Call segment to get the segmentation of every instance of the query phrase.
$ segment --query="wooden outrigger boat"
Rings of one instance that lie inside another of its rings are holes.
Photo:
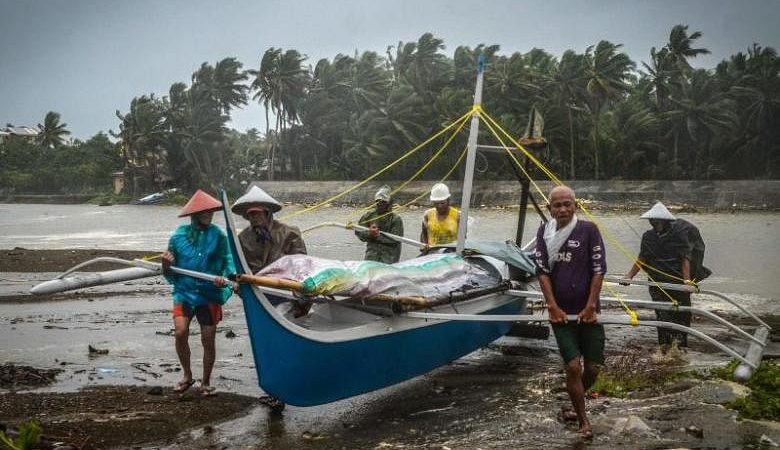
[[[543,321],[542,316],[527,314],[526,309],[529,302],[541,299],[541,292],[528,289],[528,284],[510,278],[510,271],[517,277],[520,266],[510,267],[505,263],[489,256],[476,256],[502,274],[503,280],[493,292],[473,295],[456,302],[431,301],[420,305],[424,311],[409,311],[402,307],[385,310],[388,314],[372,312],[355,307],[356,303],[347,299],[330,299],[302,319],[292,319],[281,314],[274,306],[276,297],[295,298],[287,291],[243,282],[240,287],[260,388],[291,405],[311,406],[330,402],[389,386],[427,372],[467,354],[506,334],[514,323]],[[755,335],[751,335],[710,312],[691,308],[695,314],[703,314],[750,339],[751,345],[745,356],[698,331],[677,324],[641,319],[640,325],[668,328],[684,331],[705,340],[743,362],[738,369],[739,378],[747,378],[760,360],[769,327],[753,315],[760,325]],[[461,256],[466,246],[466,234],[479,120],[475,113],[472,117],[462,196],[461,218],[456,249]],[[240,246],[232,216],[226,209],[225,218],[230,244],[238,272],[245,274],[250,273]],[[527,203],[530,197],[528,180],[522,183],[521,206],[518,226],[517,245],[521,241]],[[600,316],[599,321],[605,324],[632,324],[628,317]],[[483,72],[479,66],[474,103],[480,105]],[[671,306],[649,302],[622,300],[638,306],[659,309]],[[222,203],[228,206],[228,200],[223,192]],[[602,298],[606,304],[618,299]],[[518,277],[524,279],[530,274],[525,272]],[[680,289],[675,284],[667,289]]]
[[[319,301],[309,314],[297,319],[275,307],[281,302],[301,299],[295,282],[258,280],[252,276],[242,250],[226,193],[221,193],[229,244],[234,258],[259,384],[264,391],[291,405],[312,406],[336,401],[392,385],[425,373],[474,351],[505,335],[516,322],[544,322],[546,317],[527,313],[527,306],[542,299],[541,291],[532,289],[527,282],[533,271],[521,264],[510,264],[511,258],[499,258],[484,254],[464,256],[468,247],[466,239],[475,155],[479,147],[488,151],[492,148],[477,145],[483,73],[481,63],[478,68],[462,195],[461,216],[456,252],[468,261],[491,273],[497,281],[493,284],[436,298],[413,299],[386,297],[380,302],[338,296],[318,297]],[[678,307],[726,326],[751,344],[741,353],[696,330],[671,323],[639,318],[638,322],[626,316],[599,315],[599,323],[659,327],[683,331],[704,340],[740,361],[736,374],[739,379],[747,379],[760,361],[770,328],[767,324],[722,294],[707,292],[725,299],[741,309],[756,322],[755,332],[751,334],[710,312],[695,308]],[[135,267],[88,276],[62,276],[33,288],[33,293],[46,293],[158,274],[161,266],[145,261],[122,262]],[[522,187],[516,244],[520,245],[528,200],[542,213],[530,193],[529,180],[517,172]],[[620,303],[647,309],[670,309],[672,305],[643,301],[602,297],[603,304]],[[698,290],[687,285],[660,285],[665,289]],[[179,271],[188,275],[209,279],[213,275]]]

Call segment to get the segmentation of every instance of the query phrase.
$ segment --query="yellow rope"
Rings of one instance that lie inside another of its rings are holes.
[[[532,162],[550,178],[553,183],[559,186],[564,184],[555,175],[552,171],[548,168],[521,144],[488,114],[482,110],[481,116],[484,116],[487,122],[490,130],[499,141],[506,147],[501,138],[495,131],[498,130],[529,158]],[[631,324],[635,326],[638,325],[638,314],[628,306],[623,300],[621,294],[608,285],[606,287],[617,299],[620,305],[629,316]],[[581,202],[577,201],[578,205],[599,230],[603,232],[609,239],[611,236],[601,224],[587,210]],[[624,249],[617,241],[612,241],[619,249]],[[634,260],[633,256],[627,253],[630,260]],[[520,166],[519,162],[513,157],[513,161]],[[677,304],[674,299],[670,297],[673,303]]]
[[[459,119],[460,125],[451,135],[446,141],[434,154],[428,162],[419,169],[407,180],[391,191],[391,196],[393,196],[424,172],[442,153],[462,130],[468,120],[468,116],[464,116]],[[375,203],[372,203],[360,209],[355,213],[351,214],[350,217],[359,216],[366,212],[374,207]],[[385,216],[394,212],[398,209],[396,205],[393,210],[372,219],[373,220],[378,220]],[[364,223],[359,223],[359,225],[364,225]]]
[[[141,258],[140,259],[144,261],[149,261],[162,258],[162,257],[164,254],[165,253],[160,253],[160,254],[145,256],[144,256]]]
[[[459,166],[462,162],[466,155],[468,147],[466,146],[461,152],[458,158],[452,167],[438,182],[442,182],[448,178]],[[405,209],[419,200],[429,193],[426,191],[406,203],[402,205],[397,205],[397,208],[394,208],[394,212],[399,211]],[[348,223],[347,225],[348,227],[352,224]]]
[[[499,142],[515,164],[522,172],[534,187],[538,193],[545,202],[548,202],[548,200],[542,189],[538,185],[534,179],[533,179],[520,162],[510,149],[500,137],[495,130],[490,122],[488,122],[480,113],[480,117],[484,123]]]
[[[627,259],[646,267],[652,267],[647,264],[640,261],[619,242],[590,212],[581,201],[577,200],[577,205],[583,212],[598,228],[611,244],[627,257]],[[563,185],[560,179],[557,178],[552,171],[536,158],[518,142],[491,117],[487,113],[483,111],[485,117],[515,145],[519,149],[530,159],[557,185]],[[659,288],[676,308],[678,303],[666,290],[659,286]],[[670,274],[664,272],[659,269],[653,267],[652,269],[657,272],[685,283],[685,280]],[[607,289],[614,293],[623,306],[620,294],[616,293],[609,285]],[[650,280],[655,282],[651,275],[646,271]]]
[[[281,217],[280,220],[286,220],[317,209],[334,201],[342,197],[364,185],[382,174],[424,147],[450,129],[456,126],[464,117],[467,117],[472,113],[469,111],[454,122],[430,137],[422,143],[418,145],[385,167],[367,178],[344,191],[314,205]]]

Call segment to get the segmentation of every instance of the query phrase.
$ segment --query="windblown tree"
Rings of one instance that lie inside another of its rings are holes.
[[[133,197],[152,189],[160,189],[160,176],[161,169],[164,164],[164,145],[168,137],[165,122],[165,115],[168,107],[166,101],[157,98],[152,94],[148,96],[135,97],[131,102],[128,113],[123,114],[116,110],[116,116],[120,120],[119,132],[113,135],[121,140],[121,151],[125,166],[125,173]]]
[[[204,63],[192,76],[192,85],[188,88],[182,82],[172,85],[169,95],[169,109],[166,115],[170,133],[167,145],[171,174],[191,190],[203,186],[215,189],[225,182],[226,177],[225,168],[229,166],[227,152],[222,144],[226,137],[226,124],[232,109],[246,104],[248,87],[242,83],[248,77],[242,70],[242,65],[233,58],[224,58],[214,66]]]
[[[777,124],[780,120],[780,59],[774,49],[753,44],[746,53],[740,52],[718,66],[716,74],[723,87],[728,87],[728,94],[735,102],[739,117],[738,131],[732,145],[720,150],[719,154],[714,156],[718,161],[722,161],[725,167],[735,170],[738,176],[752,177],[758,168],[764,169],[764,176],[777,177],[780,172],[780,128]]]
[[[538,156],[555,172],[570,178],[677,178],[772,177],[780,171],[779,63],[775,50],[755,45],[721,63],[715,71],[691,68],[692,59],[709,52],[699,44],[702,33],[677,24],[658,49],[652,47],[640,73],[620,45],[603,40],[590,47],[565,51],[559,59],[541,49],[501,54],[498,45],[458,46],[450,57],[442,40],[427,32],[417,39],[388,47],[384,54],[357,51],[319,60],[313,67],[305,66],[306,58],[294,49],[269,48],[262,56],[259,69],[248,71],[250,86],[238,60],[229,57],[212,66],[204,63],[193,76],[192,85],[174,85],[166,99],[137,99],[146,108],[162,109],[163,125],[124,122],[122,126],[134,132],[123,135],[124,148],[137,158],[145,152],[161,155],[174,177],[174,184],[189,187],[235,182],[239,174],[263,172],[270,179],[361,179],[380,169],[468,111],[472,103],[477,60],[481,54],[486,60],[484,107],[513,136],[523,135],[532,107],[544,118],[548,149]],[[231,111],[246,104],[248,94],[265,108],[265,133],[253,139],[255,151],[247,152],[248,140],[225,129]],[[444,135],[382,176],[386,179],[407,179],[448,139]],[[422,178],[434,179],[448,172],[466,141],[464,132]],[[504,161],[485,157],[480,164],[490,164],[485,176],[500,178],[514,177]],[[482,126],[481,140],[490,140],[489,131]]]
[[[717,79],[713,78],[705,70],[701,69],[692,73],[689,80],[684,83],[680,98],[671,98],[672,106],[667,115],[673,122],[685,124],[685,138],[690,143],[688,147],[689,151],[685,155],[685,161],[677,161],[691,174],[699,172],[697,178],[709,179],[712,172],[720,173],[723,169],[711,159],[712,147],[718,140],[722,140],[721,144],[729,142],[735,130],[738,120],[733,101],[726,97],[719,95],[721,91]]]
[[[264,53],[259,70],[247,71],[250,75],[254,76],[250,89],[255,92],[253,98],[257,100],[264,106],[266,115],[266,136],[270,133],[269,112],[273,112],[276,118],[274,130],[277,137],[277,143],[270,148],[268,179],[273,180],[276,167],[276,157],[283,143],[278,140],[284,129],[298,122],[300,109],[305,97],[310,77],[309,71],[302,65],[307,58],[295,50],[288,50],[282,53],[282,49],[278,49],[271,47]]]
[[[586,94],[585,73],[585,56],[568,49],[562,56],[560,62],[548,72],[544,91],[550,97],[546,109],[548,120],[553,120],[557,116],[565,116],[566,131],[559,136],[563,142],[568,142],[569,179],[576,179],[576,162],[577,134],[575,134],[575,117],[583,111],[581,104]],[[548,130],[550,145],[554,145],[555,140]],[[555,111],[559,114],[549,114]]]
[[[587,96],[586,105],[591,115],[592,122],[591,137],[594,166],[594,179],[599,180],[599,166],[600,142],[603,138],[600,132],[600,124],[604,110],[622,98],[631,89],[629,84],[635,65],[626,54],[619,51],[622,45],[602,40],[595,46],[588,47],[585,56],[585,75]]]
[[[57,148],[61,146],[65,143],[65,137],[71,134],[66,128],[68,124],[64,123],[60,123],[61,116],[58,112],[49,111],[46,115],[42,124],[38,123],[38,129],[37,142],[41,147],[46,149],[53,148]]]

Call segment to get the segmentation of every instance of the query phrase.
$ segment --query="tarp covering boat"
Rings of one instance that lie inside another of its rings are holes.
[[[363,298],[381,294],[388,294],[402,296],[434,296],[466,288],[470,289],[498,285],[502,280],[501,274],[495,271],[491,272],[474,262],[469,261],[453,253],[428,255],[394,264],[388,264],[372,261],[343,261],[320,258],[307,255],[286,255],[260,271],[256,275],[288,279],[302,282],[302,293],[306,295],[341,295],[357,298]]]

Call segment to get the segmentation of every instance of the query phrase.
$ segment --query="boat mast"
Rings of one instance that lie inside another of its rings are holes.
[[[457,253],[462,255],[465,243],[471,196],[479,127],[479,118],[478,114],[475,110],[472,115],[469,134],[464,179],[462,191],[461,210],[459,223],[456,249]],[[480,55],[477,64],[477,77],[473,104],[475,107],[481,105],[484,67],[485,63],[484,55]]]
[[[527,176],[520,175],[519,170],[512,165],[513,168],[520,181],[521,187],[520,207],[518,217],[515,243],[521,248],[523,245],[523,237],[528,205],[528,201],[530,192],[530,180]],[[529,140],[534,138],[534,127],[536,110],[535,106],[531,108],[529,117],[528,136]],[[526,156],[523,161],[525,172],[529,174],[529,158]]]

